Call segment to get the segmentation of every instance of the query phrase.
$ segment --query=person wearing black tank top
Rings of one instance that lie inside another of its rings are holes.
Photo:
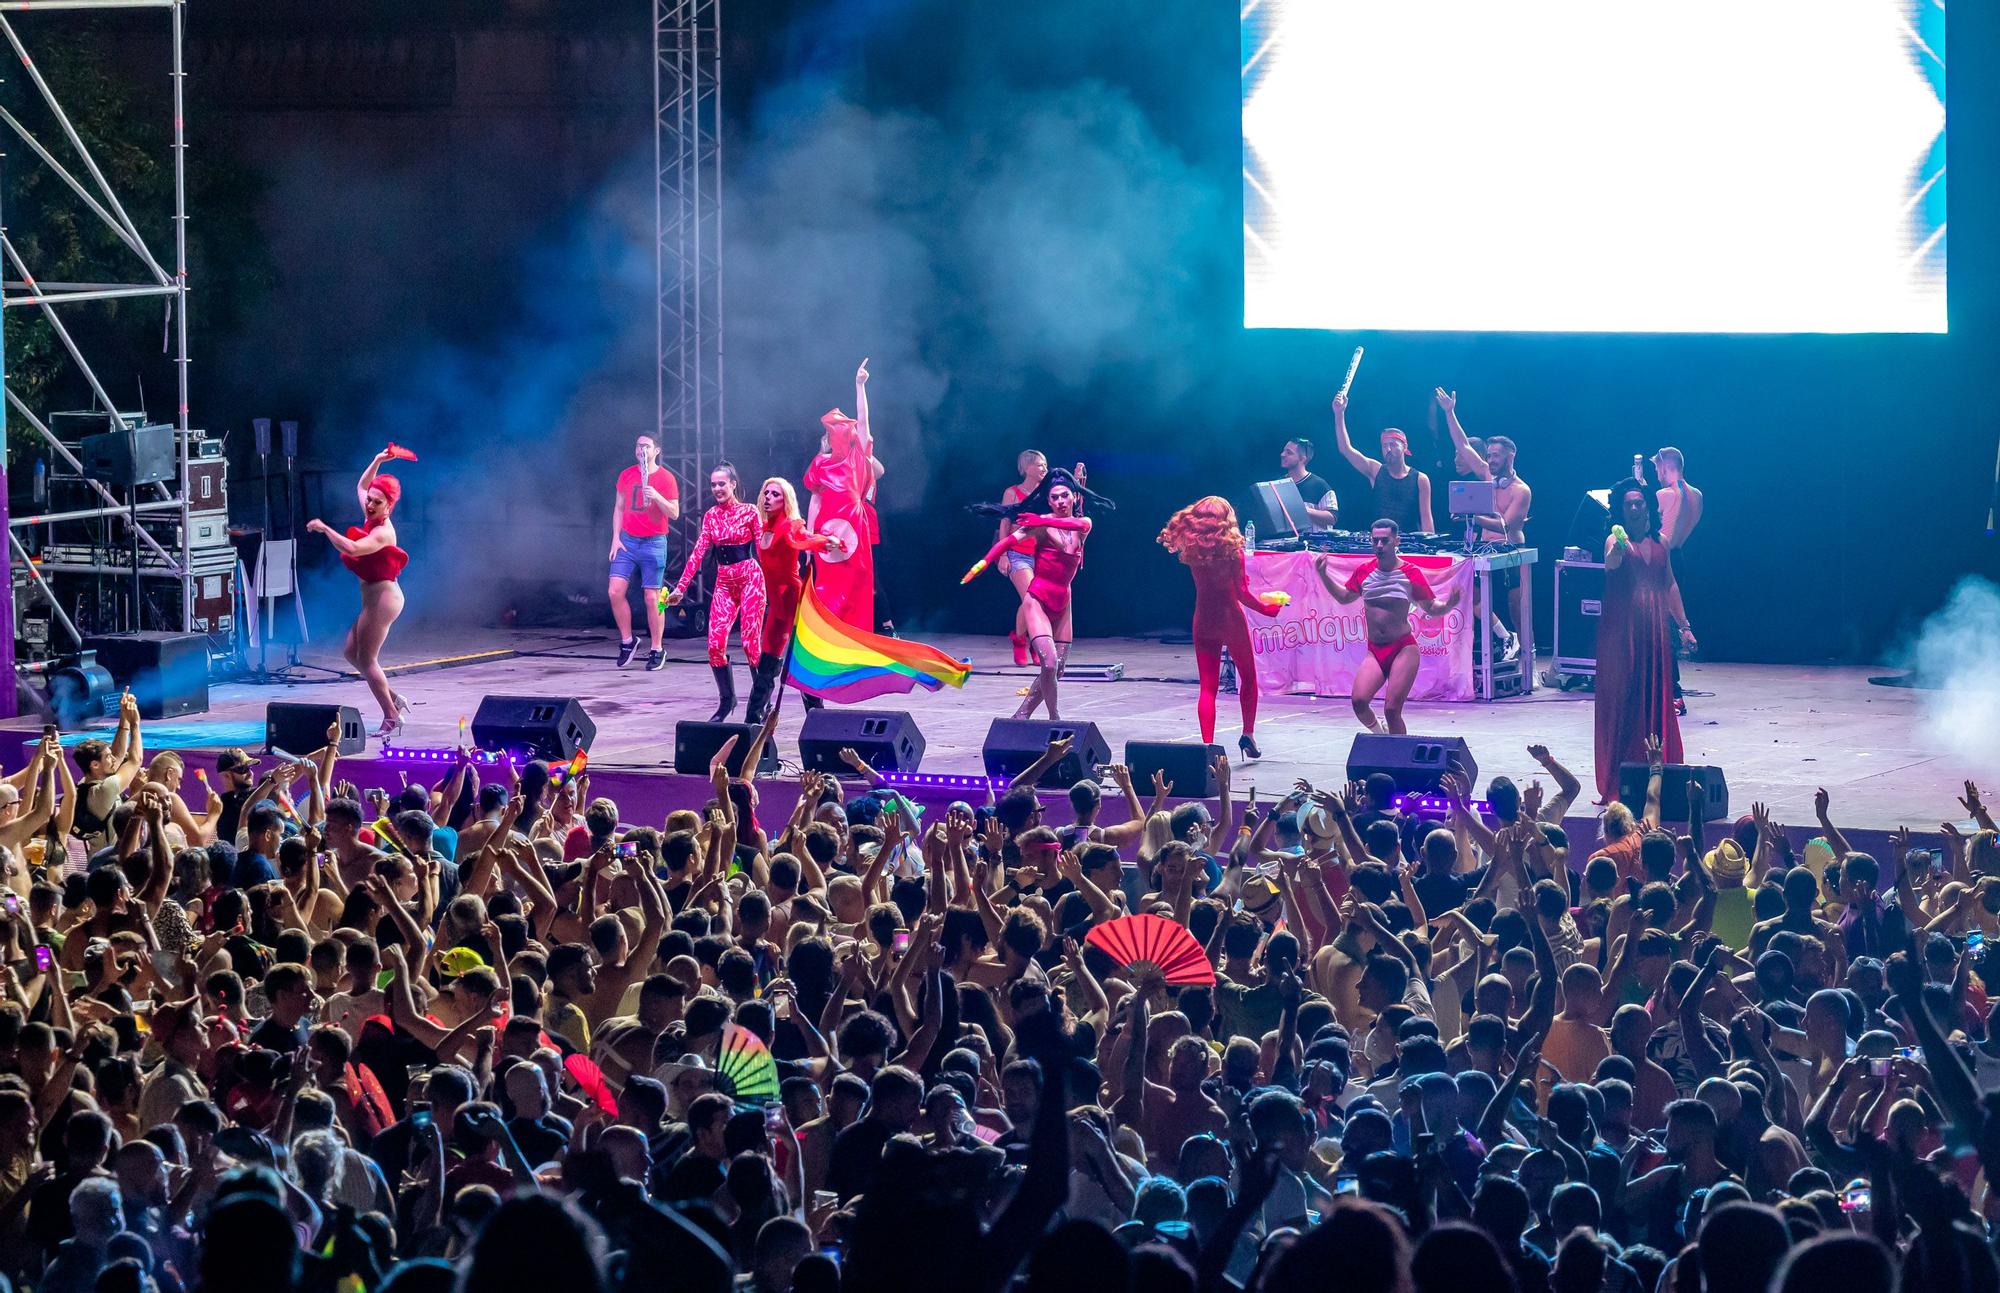
[[[1396,428],[1385,428],[1381,434],[1382,460],[1372,459],[1353,446],[1345,419],[1347,396],[1337,394],[1332,403],[1337,447],[1344,458],[1371,485],[1373,516],[1394,521],[1402,532],[1434,533],[1430,478],[1408,463],[1409,446],[1407,436]]]

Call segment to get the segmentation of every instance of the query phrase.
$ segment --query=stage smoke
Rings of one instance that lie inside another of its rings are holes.
[[[2000,674],[1996,674],[1996,661],[2000,661],[2000,587],[1982,577],[1969,576],[1958,582],[1943,607],[1924,621],[1901,663],[1914,671],[1925,713],[1922,734],[1953,762],[1952,775],[1964,774],[1983,780],[2000,772]]]

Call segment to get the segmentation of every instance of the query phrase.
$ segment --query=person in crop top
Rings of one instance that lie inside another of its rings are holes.
[[[1459,588],[1440,600],[1422,572],[1399,556],[1400,529],[1394,521],[1384,518],[1370,526],[1375,562],[1360,566],[1344,584],[1330,575],[1331,558],[1320,557],[1315,569],[1327,592],[1342,604],[1363,603],[1366,618],[1368,657],[1357,667],[1350,698],[1358,720],[1370,730],[1402,734],[1408,731],[1401,714],[1420,664],[1418,645],[1412,629],[1412,611],[1437,619],[1447,614],[1459,600]],[[1382,719],[1379,724],[1373,709],[1374,698],[1386,686]]]

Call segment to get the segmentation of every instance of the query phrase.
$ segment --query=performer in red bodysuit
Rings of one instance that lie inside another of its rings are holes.
[[[395,458],[414,459],[414,455],[392,444],[376,455],[357,482],[357,494],[367,524],[338,532],[317,517],[308,523],[307,530],[324,534],[340,553],[342,562],[361,580],[361,608],[347,636],[342,653],[367,684],[382,713],[382,722],[374,734],[387,740],[404,726],[399,715],[409,711],[408,702],[391,688],[378,660],[389,630],[404,608],[405,600],[397,578],[408,563],[408,554],[396,544],[396,534],[391,515],[402,493],[398,478],[379,472],[383,463]]]
[[[1030,537],[1034,542],[1034,569],[1024,609],[1030,644],[1041,670],[1013,717],[1026,718],[1044,703],[1050,719],[1058,719],[1057,686],[1073,636],[1071,588],[1093,521],[1074,513],[1083,498],[1102,509],[1111,511],[1113,504],[1083,487],[1066,469],[1053,469],[1034,492],[1017,504],[974,504],[973,511],[1007,516],[1014,524],[962,580],[968,583],[1019,540]]]
[[[821,417],[824,433],[821,449],[804,474],[804,485],[811,494],[806,526],[811,533],[838,536],[840,548],[814,554],[815,584],[821,603],[837,618],[864,631],[875,632],[873,548],[880,538],[874,503],[883,465],[874,457],[866,392],[868,372],[865,358],[855,377],[856,416],[851,418],[836,408]]]
[[[1383,517],[1370,528],[1376,561],[1358,567],[1343,585],[1329,576],[1330,559],[1322,557],[1314,568],[1327,592],[1343,605],[1362,601],[1366,620],[1368,657],[1356,669],[1350,698],[1356,716],[1369,731],[1381,731],[1372,707],[1375,694],[1386,687],[1382,720],[1390,734],[1406,734],[1402,712],[1422,660],[1410,618],[1414,610],[1434,619],[1447,615],[1459,599],[1459,588],[1440,600],[1421,571],[1399,556],[1400,529],[1395,521]]]
[[[689,556],[682,575],[666,599],[668,605],[678,604],[709,549],[716,551],[717,567],[710,607],[707,640],[708,654],[720,701],[709,722],[723,721],[733,709],[736,698],[727,653],[728,630],[740,618],[739,636],[753,671],[761,659],[765,616],[766,589],[756,555],[756,544],[763,528],[757,508],[736,498],[740,480],[734,466],[723,461],[708,476],[714,504],[703,516],[698,539]]]
[[[1232,506],[1220,496],[1209,496],[1173,515],[1157,540],[1188,566],[1196,588],[1193,634],[1200,686],[1197,709],[1203,743],[1213,743],[1222,652],[1226,648],[1239,667],[1239,695],[1242,729],[1238,744],[1247,759],[1262,758],[1253,736],[1259,694],[1254,657],[1243,607],[1273,618],[1286,600],[1282,594],[1252,594],[1245,567],[1245,547]]]
[[[1595,770],[1601,803],[1616,799],[1621,763],[1647,760],[1646,738],[1659,737],[1664,763],[1684,761],[1673,695],[1673,626],[1690,650],[1696,644],[1673,572],[1669,550],[1662,541],[1657,497],[1641,481],[1627,478],[1611,491],[1611,510],[1618,523],[1605,542],[1605,587],[1597,635],[1595,698]]]
[[[764,482],[759,493],[763,527],[757,541],[757,559],[765,582],[766,602],[761,658],[756,663],[745,715],[746,722],[762,723],[774,683],[785,662],[804,586],[799,561],[801,553],[837,552],[843,544],[839,536],[809,534],[801,517],[792,483],[774,476]]]

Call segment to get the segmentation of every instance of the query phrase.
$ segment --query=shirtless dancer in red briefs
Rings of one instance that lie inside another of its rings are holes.
[[[1421,661],[1411,619],[1413,609],[1430,618],[1441,618],[1458,603],[1458,589],[1440,601],[1420,570],[1399,558],[1400,529],[1394,521],[1381,519],[1370,527],[1376,562],[1359,567],[1344,585],[1329,575],[1330,559],[1321,557],[1315,570],[1328,593],[1341,603],[1363,602],[1368,633],[1368,658],[1357,667],[1350,699],[1359,722],[1371,731],[1383,730],[1373,710],[1374,696],[1386,685],[1382,719],[1391,734],[1407,733],[1402,712]]]

